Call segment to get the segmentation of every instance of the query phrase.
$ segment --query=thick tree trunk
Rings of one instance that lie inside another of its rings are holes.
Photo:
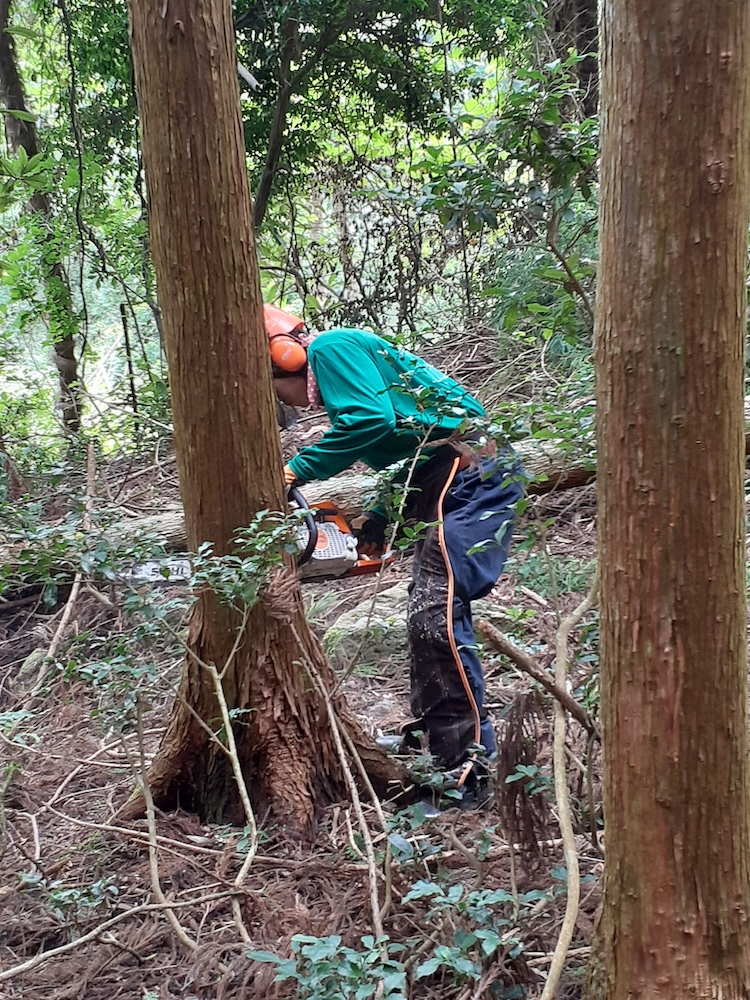
[[[80,429],[82,395],[75,352],[75,337],[77,325],[67,274],[51,239],[50,224],[52,209],[48,195],[37,191],[28,202],[28,210],[36,215],[41,221],[40,243],[46,270],[44,278],[49,325],[55,362],[59,377],[61,413],[63,426],[69,433],[77,433]],[[13,37],[7,30],[12,0],[0,0],[0,101],[6,109],[28,113],[24,88],[18,68]],[[39,152],[35,123],[6,115],[4,119],[6,138],[13,151],[23,148],[30,159]]]
[[[190,550],[209,539],[218,555],[229,552],[233,536],[259,509],[283,507],[282,466],[254,242],[240,115],[231,9],[228,0],[170,0],[163,6],[148,0],[130,0],[133,54],[149,200],[150,229],[172,393],[175,447]],[[149,775],[159,805],[185,804],[210,820],[242,820],[239,799],[227,758],[196,719],[218,734],[221,725],[213,683],[202,662],[227,668],[223,686],[231,710],[240,713],[236,733],[243,772],[255,806],[292,833],[310,834],[319,807],[348,794],[324,703],[312,684],[303,664],[311,661],[330,683],[332,674],[306,625],[296,579],[291,575],[282,600],[268,598],[252,610],[244,636],[234,651],[239,617],[207,590],[201,593],[191,618],[184,674],[165,737]],[[374,761],[379,759],[367,738],[352,725],[353,738]],[[338,703],[341,719],[352,723],[343,703]],[[388,765],[382,759],[380,777],[388,777]]]
[[[235,731],[243,773],[256,812],[287,826],[289,834],[309,834],[322,805],[348,797],[342,779],[341,764],[334,747],[324,701],[315,693],[309,674],[296,664],[307,661],[332,689],[332,670],[305,624],[297,586],[289,577],[284,589],[294,593],[280,604],[272,596],[255,609],[248,624],[247,639],[224,677],[222,687],[229,706],[241,712]],[[189,655],[165,736],[148,778],[155,797],[163,808],[181,806],[215,822],[244,823],[245,819],[227,757],[196,720],[196,714],[217,734],[223,727],[216,694],[201,661],[223,667],[230,655],[224,636],[234,637],[238,625],[237,616],[205,594],[191,618],[188,637]],[[383,795],[400,775],[362,732],[342,698],[335,698],[336,716],[353,738],[379,792]],[[137,815],[142,807],[137,800],[124,809],[124,815]]]
[[[600,264],[597,309],[597,342],[601,598],[601,658],[606,834],[604,936],[605,1000],[746,998],[750,992],[750,910],[746,685],[746,638],[742,407],[750,145],[748,88],[750,8],[745,0],[717,0],[708,7],[699,0],[604,0],[602,39],[603,124]]]

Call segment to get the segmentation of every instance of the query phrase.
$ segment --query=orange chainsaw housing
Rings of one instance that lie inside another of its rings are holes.
[[[325,532],[326,524],[332,524],[343,534],[353,535],[352,528],[333,502],[323,501],[315,504],[314,510],[319,521],[318,528],[318,541],[316,545],[316,551],[324,550],[329,544],[328,537]],[[390,563],[393,559],[393,553],[386,555],[382,553],[376,557],[361,556],[341,577],[351,577],[378,572],[382,566]]]
[[[335,579],[377,572],[395,558],[392,552],[382,553],[375,557],[359,556],[357,537],[349,523],[336,505],[331,501],[322,501],[311,507],[297,486],[291,485],[288,492],[288,499],[299,508],[304,516],[297,529],[297,542],[299,549],[297,560],[297,568],[302,581],[317,579]]]

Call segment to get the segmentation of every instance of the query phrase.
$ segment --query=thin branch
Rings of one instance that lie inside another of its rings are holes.
[[[594,320],[594,309],[588,296],[580,281],[571,268],[566,256],[558,247],[552,234],[548,231],[546,241],[549,250],[558,261],[565,272],[569,282],[578,295],[592,324]],[[525,213],[521,213],[526,224],[539,239],[543,238],[534,221]]]
[[[579,907],[580,893],[579,862],[575,842],[567,781],[565,749],[566,729],[566,719],[564,707],[558,702],[555,707],[553,755],[555,792],[559,823],[563,840],[567,886],[567,895],[565,915],[553,955],[550,970],[540,1000],[553,1000],[561,977],[573,935]],[[561,624],[556,637],[556,682],[559,689],[563,690],[567,679],[567,660],[568,640],[571,631],[595,604],[598,590],[598,569],[588,595],[579,605]]]
[[[368,792],[385,835],[388,833],[388,828],[380,799],[375,791],[362,759],[348,731],[343,727],[342,734],[350,754],[356,765],[364,785]],[[389,914],[392,903],[393,892],[392,873],[392,848],[390,840],[386,840],[384,866],[385,891],[383,904],[380,909],[380,919],[382,923]]]
[[[377,939],[383,937],[383,930],[377,884],[377,868],[372,838],[365,818],[359,793],[345,753],[338,720],[329,694],[316,667],[309,656],[304,655],[304,663],[309,675],[324,701],[340,762],[349,791],[352,803],[357,816],[365,847],[369,876],[370,898],[374,933]],[[292,626],[299,648],[304,651],[304,646],[296,628]]]
[[[305,62],[292,75],[291,64],[296,55],[297,40],[294,28],[296,22],[289,17],[283,23],[281,30],[287,32],[281,55],[279,69],[279,85],[273,122],[268,140],[266,160],[253,200],[253,221],[256,229],[261,228],[283,147],[289,109],[294,93],[313,71],[320,61],[328,48],[348,25],[346,21],[340,25],[328,24],[321,34],[313,51]]]
[[[239,888],[244,881],[257,853],[259,841],[258,827],[243,774],[229,710],[222,684],[222,679],[229,663],[229,659],[220,675],[214,664],[208,664],[208,670],[213,682],[215,692],[219,705],[226,735],[228,754],[244,811],[249,832],[249,843],[246,856],[234,882],[235,886]],[[232,904],[233,914],[238,931],[245,942],[250,943],[250,937],[243,923],[239,901],[235,899]],[[230,655],[230,659],[234,656],[236,644]],[[246,612],[242,631],[247,620]]]
[[[248,850],[234,883],[238,888],[242,885],[257,854],[259,835],[257,823],[242,769],[222,681],[234,659],[245,635],[250,609],[246,607],[229,655],[220,673],[214,664],[204,661],[176,630],[166,622],[162,623],[183,648],[187,656],[193,659],[211,678],[221,714],[227,742],[226,746],[185,699],[180,699],[192,716],[224,754],[229,758],[245,814],[250,836]],[[251,940],[243,921],[239,901],[232,899],[233,916],[240,935],[247,944]],[[151,798],[150,791],[146,794],[145,778],[141,789],[147,809]]]
[[[161,887],[158,866],[158,856],[157,835],[154,804],[147,777],[143,741],[142,716],[139,704],[138,708],[139,758],[138,766],[133,768],[145,802],[148,828],[148,844],[149,866],[152,888],[157,901],[165,907],[165,914],[177,937],[183,945],[193,952],[199,948],[197,944],[185,931],[167,900]],[[127,744],[123,742],[123,747],[126,753],[130,756]]]
[[[49,661],[55,657],[66,631],[74,610],[83,579],[83,570],[78,570],[75,575],[72,587],[60,621],[39,669],[35,682],[25,702],[25,708],[29,708],[42,686],[49,669]],[[87,448],[87,485],[82,524],[84,532],[90,532],[92,524],[91,515],[96,473],[94,444],[90,441]]]

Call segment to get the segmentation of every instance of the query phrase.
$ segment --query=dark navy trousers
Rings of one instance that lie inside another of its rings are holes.
[[[428,735],[430,751],[449,769],[466,761],[473,744],[481,744],[490,756],[496,748],[493,726],[484,709],[485,682],[472,624],[471,601],[487,596],[501,574],[509,551],[515,515],[515,504],[523,496],[520,468],[506,451],[495,458],[476,461],[461,470],[457,461],[447,471],[437,504],[436,525],[428,529],[415,551],[407,617],[411,657],[411,709]]]

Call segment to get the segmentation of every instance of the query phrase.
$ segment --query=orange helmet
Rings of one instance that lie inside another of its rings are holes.
[[[304,326],[303,320],[291,314],[285,312],[272,305],[264,304],[263,308],[265,325],[269,340],[269,348],[273,365],[285,372],[294,373],[301,371],[307,362],[307,353],[298,337]]]

